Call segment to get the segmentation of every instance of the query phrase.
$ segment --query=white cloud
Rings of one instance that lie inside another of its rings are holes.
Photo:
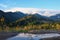
[[[58,14],[59,14],[59,12],[51,11],[53,12],[49,11],[45,11],[43,14],[41,13],[39,14],[46,16],[50,17],[51,16]]]
[[[60,12],[60,10],[55,10],[49,9],[51,10],[46,9],[42,9],[36,8],[23,8],[15,7],[17,8],[12,8],[8,10],[5,10],[5,12],[13,11],[12,12],[20,11],[24,13],[33,14],[37,13],[41,15],[48,16],[48,17],[54,15],[59,14]],[[44,13],[41,12],[45,11],[44,12]]]
[[[7,5],[3,4],[0,4],[0,8],[1,7],[7,8]]]
[[[35,13],[39,11],[40,11],[40,9],[34,8],[12,8],[8,10],[5,10],[5,12],[12,11],[12,12],[19,11],[26,13]]]

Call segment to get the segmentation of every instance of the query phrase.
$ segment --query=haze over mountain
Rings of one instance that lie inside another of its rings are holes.
[[[60,10],[54,10],[50,9],[52,10],[45,9],[33,8],[13,8],[11,9],[5,10],[5,12],[10,12],[8,11],[14,12],[18,11],[22,12],[26,14],[35,14],[35,13],[45,16],[49,17],[57,14],[60,14]]]

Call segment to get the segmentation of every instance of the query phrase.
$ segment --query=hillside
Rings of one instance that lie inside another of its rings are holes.
[[[3,12],[1,9],[0,11],[0,18],[3,16],[5,20],[3,20],[7,23],[9,23],[17,20],[18,19],[22,18],[23,17],[27,15],[21,12]]]

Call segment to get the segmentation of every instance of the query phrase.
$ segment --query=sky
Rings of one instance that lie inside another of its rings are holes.
[[[0,0],[0,10],[3,10],[13,8],[17,7],[22,8],[38,8],[45,9],[49,9],[60,10],[60,0]]]

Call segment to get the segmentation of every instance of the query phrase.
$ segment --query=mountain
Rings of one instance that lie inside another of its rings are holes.
[[[56,15],[50,17],[50,19],[51,19],[58,22],[60,21],[60,14],[56,14]]]
[[[49,23],[50,21],[50,23],[54,20],[49,19],[49,18],[36,13],[37,14],[33,14],[32,16],[32,14],[24,17],[20,19],[16,20],[16,22],[11,23],[13,24],[17,25],[16,24],[21,26],[30,25],[30,24],[33,25],[39,25],[43,23]]]
[[[0,17],[2,17],[3,16],[5,20],[6,23],[12,22],[17,20],[27,15],[21,12],[4,12],[0,10]]]
[[[0,19],[3,15],[4,16],[5,13],[1,10],[0,11]]]
[[[30,14],[26,14],[22,12],[18,11],[14,12],[4,12],[0,10],[0,18],[3,16],[5,20],[5,23],[10,23],[14,24],[12,23],[22,25],[33,24],[31,23],[35,24],[48,23],[54,22],[55,21],[59,21],[60,19],[60,14],[59,14],[52,16],[49,17],[38,14],[40,13]],[[42,13],[44,13],[43,11]],[[58,19],[58,17],[59,17],[59,18]]]

